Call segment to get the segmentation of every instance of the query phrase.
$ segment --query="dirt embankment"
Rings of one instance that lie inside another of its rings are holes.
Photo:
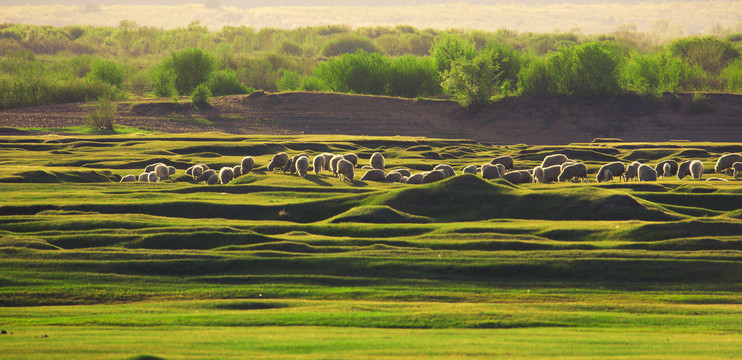
[[[213,99],[211,109],[203,111],[195,110],[185,99],[180,105],[167,102],[119,104],[117,124],[165,132],[194,132],[213,131],[237,134],[306,134],[393,135],[475,139],[479,141],[500,144],[564,144],[574,142],[587,142],[598,137],[620,138],[626,141],[660,141],[673,140],[742,142],[742,95],[708,94],[704,111],[694,111],[691,94],[668,95],[660,99],[649,99],[631,95],[614,98],[578,100],[555,97],[546,98],[526,97],[508,98],[480,111],[470,111],[451,101],[417,100],[328,93],[296,93],[266,94],[256,93],[250,96],[226,96]],[[54,128],[83,125],[88,111],[83,104],[64,104],[0,111],[0,127],[13,128],[41,127]]]

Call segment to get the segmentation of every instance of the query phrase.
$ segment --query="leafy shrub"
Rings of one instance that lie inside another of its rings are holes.
[[[444,34],[436,38],[430,51],[431,56],[434,58],[439,72],[442,73],[451,69],[451,63],[462,58],[472,59],[476,54],[476,52],[474,44],[456,36],[445,33]]]
[[[389,64],[390,67],[387,74],[388,82],[386,91],[387,95],[411,98],[422,96],[430,96],[440,94],[442,90],[439,80],[437,69],[432,58],[428,58],[418,57],[410,55],[406,55],[391,60]]]
[[[521,70],[518,77],[519,78],[518,87],[521,92],[525,94],[538,95],[542,95],[559,92],[555,83],[556,79],[550,72],[549,63],[546,58],[538,57],[531,61],[528,65]]]
[[[279,49],[279,53],[280,52],[287,55],[296,56],[301,56],[304,54],[304,50],[302,46],[294,42],[289,41],[285,41],[280,45]]]
[[[494,62],[498,64],[502,73],[502,78],[503,82],[507,82],[507,88],[516,85],[518,81],[518,75],[520,72],[523,65],[524,59],[521,53],[515,50],[512,46],[502,45],[488,45],[482,52],[493,59]]]
[[[192,94],[192,102],[196,107],[201,108],[209,106],[209,101],[211,97],[211,93],[207,84],[204,83],[197,86],[194,90]]]
[[[621,80],[625,88],[629,90],[633,90],[642,95],[649,95],[660,96],[665,92],[677,92],[684,72],[682,59],[665,51],[656,53],[640,55],[636,54],[627,62],[622,67],[620,73]]]
[[[175,91],[174,76],[170,70],[162,66],[158,66],[150,72],[150,77],[152,81],[153,89],[153,93],[158,97],[169,97],[175,95]]]
[[[322,80],[318,78],[313,76],[305,77],[302,80],[300,89],[304,91],[329,91],[327,84],[322,81]]]
[[[92,63],[90,71],[87,76],[93,79],[96,79],[120,88],[123,83],[125,76],[125,70],[122,66],[112,61],[98,59]]]
[[[104,96],[99,97],[95,108],[88,114],[87,118],[89,125],[93,130],[102,131],[113,131],[114,127],[114,122],[117,111],[117,104],[111,101],[110,97]]]
[[[671,53],[682,58],[692,65],[700,65],[703,70],[708,73],[714,75],[720,74],[721,70],[740,57],[740,52],[733,44],[728,41],[720,40],[714,37],[709,36],[705,37],[690,37],[678,39],[669,44],[668,48]]]
[[[255,90],[250,88],[240,83],[237,79],[235,71],[231,69],[226,69],[220,71],[214,72],[208,82],[208,87],[212,96],[218,96],[240,94],[247,94]]]
[[[206,82],[210,77],[216,66],[216,61],[212,56],[200,49],[196,48],[191,48],[171,53],[169,57],[165,59],[162,66],[170,71],[174,78],[174,88],[180,95],[191,94],[197,86]]]
[[[467,107],[484,105],[490,102],[493,96],[499,93],[503,77],[503,72],[500,67],[500,65],[494,57],[487,53],[482,53],[471,59],[463,57],[456,60],[451,63],[451,69],[443,73],[443,81],[442,85],[445,90],[453,95],[462,106]]]
[[[322,56],[331,57],[347,54],[353,54],[360,50],[369,53],[378,52],[379,50],[374,44],[372,40],[366,37],[358,35],[346,35],[338,37],[329,40],[322,46]]]
[[[725,81],[726,89],[731,92],[738,93],[742,92],[742,60],[737,60],[729,65],[729,66],[722,70],[722,77]]]
[[[387,82],[387,75],[389,67],[389,60],[377,53],[367,53],[360,49],[358,53],[352,54],[345,54],[318,64],[314,71],[314,76],[324,82],[331,91],[340,92],[348,92],[366,94],[381,95],[385,93],[385,89]]]
[[[294,71],[287,71],[289,70],[283,72],[281,79],[277,83],[277,89],[280,91],[294,91],[300,89],[302,86],[302,81],[301,77],[299,73]]]

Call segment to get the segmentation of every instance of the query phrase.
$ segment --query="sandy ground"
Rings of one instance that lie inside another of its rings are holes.
[[[463,109],[456,102],[440,100],[418,100],[325,93],[292,93],[270,94],[255,93],[251,95],[224,96],[212,100],[213,108],[203,111],[195,110],[184,97],[179,106],[167,101],[143,103],[121,102],[118,108],[117,124],[163,132],[220,132],[232,134],[330,134],[439,137],[444,138],[465,138],[496,144],[562,144],[591,141],[595,138],[619,138],[625,141],[655,141],[678,140],[727,142],[742,142],[742,96],[723,94],[707,94],[710,113],[690,114],[691,95],[667,96],[660,99],[648,99],[629,95],[617,98],[580,100],[561,98],[539,98],[527,97],[507,98],[487,108],[476,111]],[[0,134],[16,133],[11,128],[58,128],[83,125],[90,107],[83,104],[63,104],[0,111],[0,130]]]

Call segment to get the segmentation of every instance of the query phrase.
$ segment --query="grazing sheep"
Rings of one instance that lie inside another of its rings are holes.
[[[296,158],[295,165],[296,171],[300,177],[304,177],[307,175],[309,167],[309,157],[305,156],[302,156],[297,159]]]
[[[350,182],[352,182],[354,177],[354,164],[349,161],[345,159],[340,159],[337,164],[337,172],[339,177],[341,181],[345,181],[346,179]]]
[[[366,172],[360,180],[365,181],[377,181],[381,182],[385,181],[386,177],[386,175],[384,171],[380,169],[371,169]]]
[[[657,172],[650,166],[646,164],[641,164],[637,169],[639,181],[657,181]]]
[[[443,172],[447,178],[451,177],[456,175],[455,170],[450,165],[446,164],[440,164],[436,166],[435,166],[433,170],[439,170]]]
[[[138,180],[140,182],[147,182],[148,180],[148,173],[144,172],[139,175]]]
[[[505,173],[502,177],[503,179],[508,181],[514,184],[521,184],[530,183],[532,180],[532,175],[526,170],[516,170]]]
[[[237,165],[232,168],[234,173],[234,178],[236,178],[242,175],[242,167],[241,165]]]
[[[167,166],[169,174],[169,176],[175,175],[176,171],[175,167],[173,166]]]
[[[626,167],[626,170],[624,174],[626,181],[629,181],[635,178],[638,178],[638,169],[641,164],[638,162],[634,162],[632,163]]]
[[[665,163],[663,166],[663,172],[662,170],[663,175],[661,176],[665,177],[669,177],[673,176],[672,171],[672,167],[669,163]]]
[[[596,178],[599,183],[605,181],[610,181],[606,179],[606,171],[610,170],[611,174],[611,178],[616,177],[620,178],[624,175],[625,171],[625,164],[622,162],[612,162],[601,166],[597,174]]]
[[[363,170],[371,170],[375,168],[370,165],[364,165],[360,168]]]
[[[255,162],[253,157],[251,156],[245,156],[241,161],[240,165],[242,170],[241,173],[243,175],[250,173],[254,167]]]
[[[495,165],[500,164],[504,166],[506,170],[512,170],[514,165],[513,157],[509,156],[500,156],[502,157],[497,157],[492,159],[490,162],[491,165]]]
[[[706,181],[727,181],[729,180],[721,178],[715,177],[709,177],[711,178],[707,178]]]
[[[690,165],[691,161],[689,160],[683,162],[679,164],[677,175],[678,179],[682,179],[687,176],[690,175]]]
[[[169,171],[167,166],[163,164],[160,164],[155,167],[154,171],[158,177],[159,181],[164,181],[169,179]]]
[[[407,177],[411,176],[411,174],[410,170],[402,168],[398,169],[395,169],[391,171],[393,172],[397,172],[401,174],[404,178],[405,176]]]
[[[500,164],[495,164],[495,165],[498,169],[501,179],[502,177],[507,171],[507,170],[504,165]]]
[[[313,160],[313,169],[314,173],[318,175],[323,173],[323,172],[325,168],[325,156],[322,154],[318,154],[320,155],[315,156]]]
[[[272,158],[271,162],[269,163],[267,167],[268,171],[273,171],[275,169],[281,169],[288,163],[289,159],[288,153],[282,152],[281,153],[275,154]]]
[[[502,177],[500,172],[497,166],[495,166],[488,164],[484,164],[481,169],[482,177],[487,180],[500,178]]]
[[[385,160],[384,156],[380,153],[376,152],[371,155],[370,160],[370,165],[375,169],[379,169],[383,170],[385,167]]]
[[[434,170],[424,174],[422,180],[421,184],[426,184],[442,180],[446,178],[446,174],[441,170]]]
[[[209,177],[207,181],[207,185],[215,185],[219,183],[219,175],[215,173]]]
[[[677,174],[678,168],[678,162],[673,160],[666,160],[659,162],[655,167],[655,171],[665,177],[675,176]],[[670,164],[670,175],[666,175],[665,172],[665,168],[666,164]]]
[[[567,160],[567,161],[561,164],[559,164],[560,168],[560,172],[565,168],[568,166],[575,164],[577,164],[577,162],[573,160]],[[552,166],[554,166],[553,164]]]
[[[533,182],[536,183],[544,183],[544,169],[540,166],[536,166],[533,170]]]
[[[612,181],[613,179],[613,175],[610,169],[604,171],[603,177],[605,182]]]
[[[563,169],[558,177],[558,181],[562,182],[578,178],[581,182],[583,179],[589,182],[587,175],[587,169],[585,164],[580,163],[576,163],[568,166]]]
[[[332,157],[330,163],[330,169],[333,173],[333,174],[337,176],[338,175],[337,166],[337,165],[339,161],[344,159],[342,155],[336,155]]]
[[[354,153],[349,153],[342,155],[345,160],[347,160],[352,163],[354,167],[357,166],[358,162],[358,156]]]
[[[204,171],[207,170],[211,169],[210,168],[208,165],[204,164],[199,164],[197,165],[201,166]]]
[[[560,165],[564,163],[569,160],[567,156],[563,154],[555,154],[547,156],[542,160],[541,167],[544,168],[554,165]]]
[[[420,173],[416,174],[409,176],[407,181],[406,182],[406,183],[411,184],[421,184],[423,179],[423,173]]]
[[[185,170],[185,175],[193,176],[193,169],[194,169],[196,165],[193,165],[191,166]]]
[[[227,184],[234,179],[234,173],[232,168],[230,167],[223,167],[220,171],[218,176],[221,183],[222,184]]]
[[[462,169],[462,173],[477,174],[478,172],[476,165],[467,165]]]
[[[736,162],[732,164],[733,173],[732,175],[735,180],[739,175],[742,175],[742,162]]]
[[[701,180],[704,170],[704,166],[702,162],[698,160],[694,160],[690,163],[689,168],[692,179]]]
[[[208,169],[208,170],[203,171],[203,173],[197,177],[196,177],[195,181],[200,183],[201,182],[208,181],[208,180],[212,175],[216,175],[216,171],[212,169]]]
[[[727,154],[721,156],[718,160],[715,166],[715,172],[720,173],[725,170],[731,168],[734,163],[738,162],[742,162],[742,155],[735,153]]]
[[[130,174],[128,174],[121,178],[120,182],[136,182],[138,178],[137,177],[137,176]]]
[[[401,173],[397,172],[391,172],[387,174],[384,180],[386,182],[400,182],[402,178],[403,177]]]
[[[158,178],[157,174],[153,171],[148,173],[148,179],[147,177],[148,182],[158,182]]]
[[[144,172],[150,173],[149,172],[155,171],[155,169],[158,165],[162,165],[167,166],[163,163],[154,163],[146,166]]]
[[[330,163],[331,160],[335,155],[331,153],[323,153],[324,161],[324,170],[331,170]]]
[[[399,181],[401,183],[407,183],[409,178],[410,177],[404,176],[402,176]]]
[[[201,165],[195,165],[192,170],[192,176],[195,178],[199,177],[205,170]]]
[[[553,165],[546,168],[543,168],[544,176],[543,182],[546,183],[552,182],[556,182],[558,181],[558,177],[562,170],[561,165]]]

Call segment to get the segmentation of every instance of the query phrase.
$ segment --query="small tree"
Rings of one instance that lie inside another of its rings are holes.
[[[439,72],[442,73],[451,69],[451,63],[461,58],[470,59],[477,55],[474,44],[456,36],[445,33],[444,34],[436,38],[434,43],[430,51],[431,56],[435,59]]]
[[[445,90],[453,95],[461,105],[465,107],[480,106],[489,103],[494,96],[500,93],[502,82],[502,72],[500,64],[496,62],[494,58],[483,52],[472,59],[461,58],[452,62],[450,70],[444,72],[442,85]]]
[[[96,107],[89,113],[87,117],[89,125],[94,131],[113,131],[114,127],[114,122],[117,111],[117,104],[111,101],[110,97],[103,96],[98,98]]]
[[[174,78],[174,87],[180,95],[191,94],[197,86],[208,81],[212,73],[216,67],[216,61],[212,56],[200,49],[196,48],[191,48],[172,53],[163,63],[163,67],[171,72]]]
[[[92,63],[90,71],[87,76],[92,79],[100,80],[101,81],[120,88],[125,78],[125,72],[122,66],[112,61],[98,59]]]
[[[665,92],[677,92],[683,72],[683,63],[681,59],[666,52],[660,52],[655,54],[635,55],[621,68],[621,80],[625,88],[633,90],[642,95],[649,95],[660,96]]]
[[[201,108],[210,107],[209,101],[211,97],[211,93],[207,84],[199,84],[194,90],[192,94],[192,102],[196,107]]]

